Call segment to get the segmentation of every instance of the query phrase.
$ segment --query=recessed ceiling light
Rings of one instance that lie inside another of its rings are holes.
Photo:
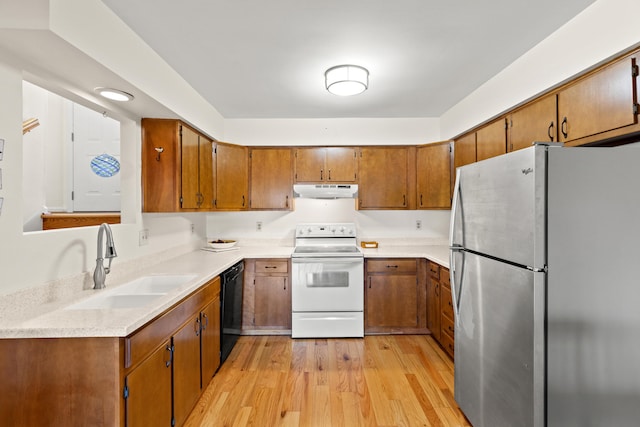
[[[116,89],[110,88],[98,87],[93,90],[103,97],[112,100],[122,102],[130,101],[134,99],[134,97],[132,94]]]
[[[325,81],[326,89],[331,93],[341,96],[349,96],[358,94],[364,92],[368,87],[368,82],[369,74],[368,70],[360,66],[354,65],[340,65],[329,68],[325,73]]]

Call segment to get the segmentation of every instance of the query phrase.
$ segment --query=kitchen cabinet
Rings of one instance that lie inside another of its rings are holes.
[[[534,142],[550,142],[557,141],[557,118],[556,95],[552,94],[536,100],[526,105],[510,114],[508,120],[508,151],[510,152],[529,147]]]
[[[440,341],[441,302],[440,265],[428,260],[427,295],[427,327],[436,341]]]
[[[243,331],[254,331],[290,333],[291,327],[291,294],[290,259],[245,259],[245,268],[243,300]]]
[[[507,153],[506,152],[507,143],[506,138],[506,119],[501,118],[480,128],[476,132],[476,161],[479,161]]]
[[[213,146],[211,140],[178,120],[142,118],[142,212],[169,212],[207,210],[213,208]]]
[[[449,209],[451,206],[451,143],[448,141],[418,147],[416,159],[417,189],[417,207],[420,209]]]
[[[201,362],[202,366],[201,377],[202,388],[204,389],[214,375],[220,365],[221,351],[221,327],[220,323],[221,315],[221,303],[219,291],[214,295],[214,299],[201,311],[200,316],[202,330],[201,335]]]
[[[358,159],[359,180],[358,197],[358,209],[416,209],[415,201],[416,167],[416,147],[396,146],[377,146],[375,147],[361,147]]]
[[[617,130],[616,134],[628,132],[625,128],[632,127],[638,123],[638,114],[637,85],[638,67],[634,56],[627,56],[580,78],[557,92],[558,118],[560,122],[559,133],[559,141],[571,145],[578,145],[582,143],[581,139],[600,134],[602,138],[606,137],[605,133]]]
[[[357,179],[357,149],[353,147],[306,147],[304,148],[295,148],[295,183],[355,183]]]
[[[476,162],[476,133],[472,132],[459,138],[454,141],[454,168],[453,173],[455,177],[455,170],[459,167]]]
[[[113,426],[170,426],[175,415],[175,425],[180,426],[210,380],[201,381],[201,354],[206,353],[202,330],[202,319],[207,307],[219,298],[220,280],[215,278],[127,337],[47,338],[0,339],[0,374],[4,380],[0,384],[0,411],[5,425],[26,426],[58,425],[73,426],[88,425]],[[207,314],[210,318],[210,327],[220,329],[219,317],[212,318]]]
[[[410,258],[391,258],[387,259],[365,259],[365,333],[426,333],[426,288],[424,280],[424,271],[426,267],[426,260]]]
[[[218,210],[243,210],[247,209],[249,200],[248,195],[249,164],[248,159],[248,148],[243,146],[219,142],[217,141],[215,151],[216,156],[215,181],[215,208]]]
[[[431,332],[432,336],[443,348],[449,356],[454,357],[454,320],[452,298],[450,283],[450,277],[448,269],[433,262],[429,261],[428,265],[427,318],[427,326]]]
[[[250,152],[250,198],[249,207],[253,210],[293,210],[292,192],[293,174],[292,152],[290,148],[261,148],[253,147]]]

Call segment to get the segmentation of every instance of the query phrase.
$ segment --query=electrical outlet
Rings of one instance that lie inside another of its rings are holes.
[[[257,221],[256,224],[256,230],[258,231],[262,231],[262,221]]]
[[[149,232],[148,229],[144,229],[139,231],[139,246],[147,245],[148,243]]]
[[[195,226],[193,223],[191,224],[190,225],[191,234],[194,234],[195,232]]]
[[[422,228],[422,221],[420,220],[416,220],[416,229],[419,230]]]

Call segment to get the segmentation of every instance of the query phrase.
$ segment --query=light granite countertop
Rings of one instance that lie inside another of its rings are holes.
[[[244,246],[239,245],[237,249],[223,252],[214,252],[202,250],[191,251],[156,262],[135,262],[123,267],[124,273],[107,275],[107,288],[103,290],[91,290],[90,273],[85,273],[80,279],[73,277],[73,283],[58,283],[54,286],[43,286],[0,297],[0,338],[126,337],[160,314],[236,263],[246,258],[290,258],[293,246],[264,245]],[[144,307],[124,309],[67,309],[68,306],[141,277],[149,275],[179,275],[192,274],[195,278]],[[426,258],[449,268],[448,247],[444,245],[402,245],[382,244],[376,249],[362,249],[365,258]],[[116,272],[120,267],[115,263],[111,269]]]

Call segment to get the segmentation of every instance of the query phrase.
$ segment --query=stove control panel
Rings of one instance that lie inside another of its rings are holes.
[[[314,223],[312,224],[300,224],[296,226],[296,237],[356,237],[356,227],[354,223]]]

